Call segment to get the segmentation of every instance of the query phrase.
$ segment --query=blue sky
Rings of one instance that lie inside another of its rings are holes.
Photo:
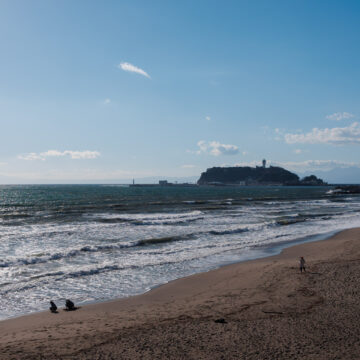
[[[0,123],[0,183],[49,183],[114,182],[133,178],[197,176],[208,167],[239,164],[259,164],[263,158],[297,172],[324,170],[348,167],[359,167],[360,122],[360,42],[360,3],[356,1],[135,1],[50,1],[2,0],[0,4]]]

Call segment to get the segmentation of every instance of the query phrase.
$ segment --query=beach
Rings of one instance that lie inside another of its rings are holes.
[[[280,255],[225,266],[215,270],[186,277],[156,288],[142,295],[84,306],[74,312],[67,312],[60,309],[58,315],[45,311],[0,322],[0,359],[7,359],[301,359],[357,359],[360,353],[360,306],[358,299],[360,280],[360,228],[343,231],[326,240],[296,245],[283,250]],[[306,273],[300,273],[298,265],[300,255],[306,259]]]

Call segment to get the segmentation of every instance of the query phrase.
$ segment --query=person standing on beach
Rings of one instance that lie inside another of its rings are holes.
[[[300,270],[302,273],[303,269],[305,273],[306,270],[305,269],[305,261],[304,257],[300,257]]]

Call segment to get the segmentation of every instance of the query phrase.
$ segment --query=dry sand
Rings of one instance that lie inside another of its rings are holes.
[[[223,267],[217,270],[180,279],[155,289],[143,295],[109,302],[85,306],[74,312],[61,311],[57,314],[45,312],[0,322],[0,359],[7,359],[318,359],[360,359],[360,229],[350,229],[342,232],[327,240],[299,245],[286,249],[279,255],[267,258]],[[298,266],[299,256],[304,256],[307,262],[307,273],[300,274]],[[225,319],[226,323],[216,323],[216,319]]]

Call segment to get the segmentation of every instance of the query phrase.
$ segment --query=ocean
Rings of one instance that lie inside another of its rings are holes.
[[[322,238],[343,229],[360,226],[360,195],[328,195],[328,187],[134,187],[115,185],[72,185],[12,186],[0,186],[0,320],[47,309],[51,299],[59,306],[63,306],[65,299],[70,298],[78,305],[109,300],[143,293],[156,286],[181,277],[210,270],[225,264],[266,256],[293,242]]]

